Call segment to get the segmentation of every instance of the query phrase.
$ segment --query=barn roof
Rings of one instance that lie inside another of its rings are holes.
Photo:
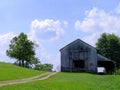
[[[97,57],[99,61],[111,61],[111,60],[103,56],[104,55],[97,54]]]
[[[116,62],[114,61],[103,56],[104,55],[97,54],[98,61],[110,61],[114,63]]]
[[[74,43],[77,42],[83,43],[84,44],[88,47],[95,49],[95,47],[93,47],[93,46],[88,44],[88,43],[85,42],[80,39],[77,39],[75,40],[62,48],[59,50],[61,51],[67,47],[68,47]]]

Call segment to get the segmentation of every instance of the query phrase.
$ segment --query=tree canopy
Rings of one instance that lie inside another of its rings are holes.
[[[119,66],[120,68],[120,38],[114,34],[111,34],[103,33],[99,39],[98,40],[96,44],[96,49],[97,49],[99,53],[108,58],[115,61],[118,68]]]
[[[39,64],[35,65],[35,68],[33,69],[37,70],[50,71],[52,71],[53,65],[51,64],[46,64],[48,63],[44,64]]]
[[[37,63],[38,62],[38,58],[35,57],[35,51],[34,47],[35,45],[32,41],[28,40],[27,35],[23,33],[19,33],[21,34],[18,36],[16,36],[10,41],[9,48],[10,49],[6,50],[7,57],[8,55],[9,57],[17,59],[17,61],[19,64],[19,66],[28,67],[29,67],[29,64],[33,63]]]

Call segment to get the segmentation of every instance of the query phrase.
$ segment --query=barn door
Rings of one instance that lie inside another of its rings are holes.
[[[73,60],[74,68],[79,68],[83,69],[85,66],[85,61],[83,60]]]

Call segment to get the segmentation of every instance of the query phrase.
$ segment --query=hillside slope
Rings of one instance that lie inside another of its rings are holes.
[[[33,82],[23,84],[19,84],[7,86],[0,87],[0,90],[29,90],[27,89],[32,90],[120,90],[120,76],[118,75],[99,75],[84,73],[59,73],[45,80]]]
[[[24,78],[33,76],[38,75],[43,72],[35,70],[25,68],[10,64],[6,63],[0,62],[0,81],[2,81],[11,80]]]

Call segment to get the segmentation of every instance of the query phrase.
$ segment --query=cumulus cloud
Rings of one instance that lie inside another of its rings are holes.
[[[120,2],[117,7],[114,11],[115,12],[118,14],[120,14]]]
[[[63,30],[64,25],[67,25],[67,23],[65,20],[63,23],[58,20],[46,19],[42,21],[40,21],[36,19],[37,20],[32,21],[31,25],[31,29],[30,33],[32,38],[34,38],[38,39],[38,38],[42,40],[55,40],[60,38],[60,35],[61,37],[64,33],[64,28]]]
[[[95,7],[93,8],[92,9],[85,12],[85,16],[86,15],[84,19],[82,21],[78,20],[75,22],[75,26],[76,30],[79,30],[84,33],[89,33],[89,35],[85,36],[86,37],[82,38],[91,44],[94,45],[97,39],[100,35],[101,34],[104,32],[109,33],[114,33],[118,35],[120,34],[120,17],[118,14],[117,16],[115,12],[111,14],[111,12],[107,12],[101,9],[99,9]],[[119,9],[116,10],[118,11],[120,10],[120,6],[119,4]]]
[[[13,37],[14,36],[16,36],[12,33],[14,32],[9,32],[11,33],[5,33],[7,34],[0,35],[0,52],[3,53],[3,49],[4,51],[6,49],[6,45],[7,47],[10,41]]]
[[[15,36],[13,32],[9,32],[11,33],[5,33],[7,34],[0,35],[0,61],[3,61],[10,62],[8,58],[6,56],[6,49],[8,49],[8,46],[11,39]]]
[[[68,22],[64,20],[63,23],[65,28],[66,27],[68,26]]]
[[[0,35],[0,46],[3,46],[7,44],[10,40],[11,39],[12,39],[14,35],[13,32],[9,32],[11,33],[5,33],[7,34]]]

